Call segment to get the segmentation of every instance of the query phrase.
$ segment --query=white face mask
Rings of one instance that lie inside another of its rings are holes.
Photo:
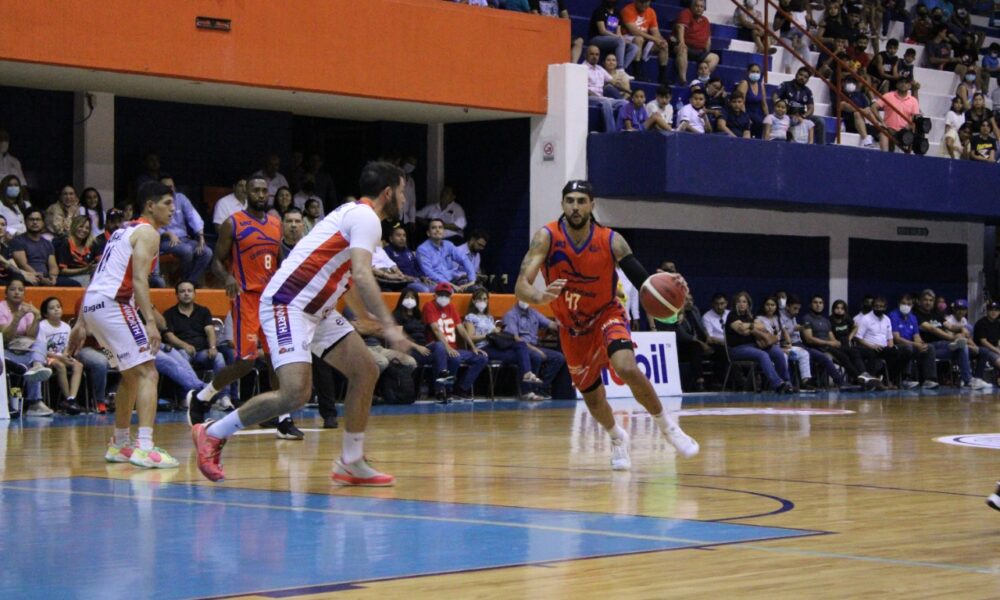
[[[435,300],[437,304],[441,307],[445,307],[449,305],[451,301],[451,296],[436,296]]]
[[[401,303],[402,306],[407,309],[410,310],[416,307],[417,303],[416,299],[412,298],[413,297],[409,297],[404,299]]]
[[[408,174],[412,173],[415,169],[415,165],[407,163],[403,165],[403,171]]]
[[[522,301],[518,301],[518,306],[523,310],[525,310],[529,308],[529,303]]]
[[[778,301],[779,308],[784,309],[786,308],[786,304],[787,302],[786,298],[779,298]]]
[[[849,93],[854,93],[857,89],[857,88],[856,84],[850,83],[846,84],[845,85],[845,91]]]
[[[5,154],[8,152],[9,148],[9,142],[5,141],[1,142],[0,143],[0,154]]]
[[[909,315],[912,309],[912,305],[902,305],[902,303],[899,307],[899,311],[901,315]]]
[[[481,312],[485,311],[487,307],[487,302],[483,301],[478,301],[474,303],[474,305],[477,310]]]
[[[7,197],[13,199],[19,197],[20,187],[18,186],[7,186],[6,193]]]

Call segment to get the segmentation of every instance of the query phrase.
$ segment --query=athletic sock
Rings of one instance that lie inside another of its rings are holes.
[[[652,415],[654,421],[659,428],[664,433],[676,427],[676,423],[668,420],[666,410],[657,415]]]
[[[153,450],[153,427],[138,427],[138,445],[141,450]]]
[[[211,424],[207,431],[208,435],[220,439],[227,439],[245,427],[239,416],[239,411],[233,411],[228,414],[222,419]]]
[[[291,420],[291,418],[292,418],[290,414],[287,413],[282,415],[278,418],[279,423],[284,421],[287,420]]]
[[[207,383],[196,395],[197,399],[203,402],[208,402],[220,391],[213,387],[212,383]]]
[[[130,441],[130,428],[126,428],[122,429],[114,428],[114,443],[119,446],[121,446]]]
[[[342,460],[344,464],[351,464],[362,458],[364,454],[364,448],[363,448],[365,432],[355,433],[345,432],[343,438],[343,443]]]
[[[614,440],[624,439],[627,435],[626,431],[622,427],[616,423],[613,428],[609,429],[608,432],[611,438]]]

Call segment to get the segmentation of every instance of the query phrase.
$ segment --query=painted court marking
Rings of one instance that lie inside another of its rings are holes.
[[[979,433],[977,434],[966,434],[945,436],[934,438],[936,442],[952,445],[992,449],[1000,449],[1000,433]]]

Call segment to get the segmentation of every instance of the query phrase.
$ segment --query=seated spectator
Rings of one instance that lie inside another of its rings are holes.
[[[12,275],[20,276],[20,273],[12,256],[12,251],[9,244],[4,236],[0,236],[0,285],[6,285]],[[0,215],[0,231],[5,231],[7,224],[6,219]]]
[[[571,23],[571,18],[565,4],[565,0],[529,0],[530,9],[530,13],[564,19]],[[579,61],[583,48],[584,41],[582,37],[573,37],[571,31],[571,51],[570,62],[575,64]]]
[[[802,113],[800,109],[792,109],[789,114],[790,124],[788,131],[790,141],[794,143],[807,144],[814,144],[814,122],[806,118]]]
[[[705,89],[706,86],[711,78],[711,68],[709,63],[703,61],[697,64],[696,71],[696,78],[690,82],[689,86],[691,89],[698,88]]]
[[[968,344],[970,349],[970,354],[978,354],[978,347],[975,343],[973,335],[973,326],[969,322],[967,318],[968,312],[968,302],[964,299],[956,299],[950,305],[950,310],[946,316],[944,324],[945,329],[966,338]]]
[[[774,113],[770,114],[765,117],[763,126],[762,139],[769,141],[780,141],[784,142],[788,141],[788,134],[791,124],[790,117],[786,114],[787,110],[787,103],[783,100],[778,99],[774,104]]]
[[[534,384],[543,383],[531,369],[531,362],[527,345],[524,341],[515,341],[514,336],[503,332],[502,322],[498,321],[489,313],[489,293],[481,288],[477,288],[473,295],[464,323],[468,336],[475,344],[477,349],[484,351],[490,361],[498,361],[508,366],[516,366],[520,380],[520,397],[524,400],[534,401],[543,399],[533,391]]]
[[[706,111],[714,130],[717,120],[722,114],[728,105],[728,95],[725,91],[723,83],[719,77],[713,75],[704,87],[706,99],[705,104]]]
[[[283,186],[276,189],[272,207],[267,213],[272,214],[281,219],[286,211],[294,205],[292,193],[287,186]]]
[[[19,178],[14,175],[7,175],[0,180],[0,216],[4,217],[7,227],[4,233],[4,238],[9,241],[15,236],[26,231],[24,212],[30,204],[26,197],[26,191]]]
[[[14,176],[20,182],[26,182],[20,161],[10,153],[10,135],[6,129],[0,127],[0,180],[9,176]]]
[[[417,366],[417,360],[409,354],[390,349],[381,345],[382,330],[378,323],[370,319],[359,319],[349,308],[344,310],[344,316],[362,337],[378,368],[380,376],[388,369],[391,364],[399,367],[404,370],[407,376],[411,377]]]
[[[49,286],[79,287],[81,285],[71,278],[60,275],[59,269],[52,243],[42,237],[43,221],[43,212],[36,208],[29,208],[26,214],[26,233],[16,236],[11,244],[12,255],[25,281],[30,285]]]
[[[280,158],[277,154],[273,153],[266,158],[263,169],[259,170],[252,175],[255,177],[263,177],[267,183],[268,187],[268,206],[274,205],[274,199],[279,189],[283,187],[288,188],[289,184],[286,178],[279,171],[281,162]]]
[[[965,112],[965,121],[970,124],[972,134],[977,134],[981,131],[980,123],[984,121],[989,123],[993,133],[997,134],[1000,130],[992,113],[985,107],[985,96],[981,93],[973,94],[972,101],[972,107]]]
[[[901,60],[897,55],[899,47],[899,41],[895,39],[889,39],[886,43],[885,50],[877,53],[868,66],[868,74],[871,79],[871,83],[883,94],[895,88],[895,81],[900,78],[899,67]],[[890,0],[894,3],[898,0]]]
[[[454,380],[448,369],[448,360],[447,345],[437,341],[428,341],[427,334],[427,328],[420,305],[418,293],[410,288],[401,292],[397,300],[393,313],[394,320],[400,325],[403,331],[417,346],[411,353],[411,357],[415,359],[419,366],[431,365],[435,376],[432,392],[438,400],[447,399],[447,390],[446,385]]]
[[[711,51],[711,26],[708,18],[704,15],[705,9],[705,0],[693,0],[688,8],[683,9],[678,16],[674,24],[674,36],[676,40],[674,51],[677,65],[678,83],[682,85],[686,82],[686,75],[689,60],[697,63],[706,62],[711,73],[719,63],[719,57]]]
[[[955,72],[961,80],[968,70],[959,57],[955,55],[949,37],[948,30],[942,27],[938,29],[932,40],[925,47],[925,52],[926,68]]]
[[[660,115],[663,123],[660,128],[667,131],[671,131],[673,123],[674,111],[671,101],[672,93],[670,87],[665,85],[660,85],[657,90],[655,99],[646,104],[646,111],[651,116]]]
[[[898,307],[889,314],[893,335],[893,342],[899,355],[899,366],[903,389],[911,389],[919,385],[916,375],[913,371],[913,363],[919,361],[921,370],[920,374],[925,389],[932,389],[938,387],[935,354],[934,349],[922,340],[919,333],[919,325],[916,318],[912,313],[914,301],[910,294],[905,294],[901,297]]]
[[[308,234],[319,222],[323,220],[324,216],[322,212],[322,203],[316,198],[311,198],[306,202],[303,217],[304,235]]]
[[[419,246],[416,252],[421,270],[427,277],[436,283],[443,282],[457,284],[457,292],[464,292],[476,284],[476,272],[468,257],[458,252],[454,244],[444,238],[444,222],[438,218],[434,218],[429,222],[428,233],[428,239]]]
[[[663,84],[667,83],[667,73],[666,69],[669,59],[669,44],[659,30],[657,15],[655,11],[651,6],[651,0],[636,0],[623,8],[621,12],[621,22],[627,35],[632,37],[632,42],[636,47],[637,64],[642,64],[650,54],[656,54],[659,62],[659,83]],[[683,85],[686,81],[686,75],[682,74],[678,82]]]
[[[979,377],[982,376],[985,366],[990,365],[996,372],[1000,372],[1000,303],[991,300],[986,307],[986,314],[975,323],[973,338],[980,347],[978,364],[976,368]]]
[[[713,360],[716,377],[721,384],[722,376],[728,365],[728,357],[725,351],[726,343],[726,329],[725,324],[730,312],[727,307],[728,301],[724,293],[718,292],[712,296],[712,309],[702,315],[702,323],[707,335],[706,343],[713,349],[710,355]]]
[[[633,92],[631,100],[620,110],[618,118],[617,125],[618,131],[643,131],[656,128],[659,129],[666,129],[666,124],[663,120],[648,114],[645,108],[645,94],[642,89],[638,89]]]
[[[69,222],[73,217],[86,212],[81,205],[74,186],[66,185],[61,190],[58,199],[46,209],[45,218],[46,223],[50,225],[50,232],[56,235],[63,233],[62,227],[68,227]],[[55,218],[57,215],[59,219]]]
[[[800,314],[802,305],[798,297],[794,295],[787,295],[784,302],[785,306],[776,309],[776,316],[781,328],[781,348],[786,354],[790,364],[797,364],[798,366],[800,380],[799,391],[815,391],[815,386],[811,371],[811,356],[805,346],[802,336],[803,325],[799,323],[798,318]]]
[[[956,96],[952,101],[951,106],[945,117],[945,130],[941,142],[941,156],[953,159],[961,159],[962,149],[958,133],[959,128],[965,123],[965,116],[964,103],[962,99]]]
[[[100,257],[94,252],[95,241],[91,234],[91,220],[85,215],[78,215],[71,220],[69,235],[57,240],[54,244],[55,255],[59,269],[60,275],[74,280],[82,287],[89,285],[92,274]]]
[[[629,77],[623,70],[617,68],[617,60],[614,54],[607,54],[602,62],[602,67],[611,77],[610,81],[605,85],[604,92],[606,97],[617,99],[623,98],[628,99],[631,97],[632,93]]]
[[[437,203],[429,204],[417,212],[418,223],[426,223],[429,228],[431,220],[439,220],[443,225],[443,238],[457,244],[462,243],[467,221],[464,210],[460,204],[456,202],[456,195],[451,185],[445,185],[442,189]]]
[[[234,214],[245,209],[246,205],[247,193],[246,178],[239,178],[233,185],[232,192],[216,201],[213,210],[212,222],[217,230],[221,223]]]
[[[539,346],[539,330],[554,331],[558,330],[558,324],[554,321],[548,319],[526,302],[519,301],[503,316],[503,332],[514,335],[516,340],[525,342],[529,351],[529,357],[531,361],[531,371],[537,374],[542,381],[541,386],[537,391],[545,400],[550,397],[549,392],[554,380],[565,363],[565,357],[559,351]]]
[[[693,386],[684,391],[705,392],[706,386],[703,363],[705,359],[714,358],[715,352],[714,347],[708,343],[709,337],[703,323],[703,318],[698,308],[694,304],[692,295],[687,294],[682,315],[678,320],[675,329],[678,357],[682,361],[689,364]]]
[[[0,303],[0,326],[4,341],[6,361],[15,363],[25,370],[23,374],[25,406],[13,406],[14,411],[24,410],[25,416],[40,417],[52,416],[53,412],[43,401],[41,382],[46,381],[52,374],[52,370],[44,366],[45,356],[45,346],[38,341],[38,332],[41,316],[38,310],[30,303],[24,301],[25,286],[23,280],[15,276],[11,278],[5,289],[5,301]]]
[[[773,30],[779,31],[781,39],[797,53],[803,57],[808,50],[810,42],[804,31],[816,31],[818,27],[812,16],[809,0],[791,0],[781,5],[790,13],[791,20],[786,20],[779,14],[775,14],[773,18]],[[785,52],[782,64],[783,72],[789,73],[792,64],[798,61],[793,57],[791,52]]]
[[[811,76],[809,69],[801,66],[796,73],[795,79],[782,83],[774,94],[772,99],[775,103],[779,98],[785,100],[788,106],[788,113],[790,118],[797,113],[803,119],[812,123],[815,128],[815,135],[808,138],[818,145],[825,144],[825,124],[822,118],[814,115],[814,104],[812,90],[807,86]],[[812,127],[799,127],[798,138],[803,139],[807,136]]]
[[[488,244],[489,239],[489,235],[485,230],[479,229],[474,229],[469,234],[467,242],[456,248],[459,254],[467,257],[472,265],[475,272],[477,281],[481,283],[485,282],[489,278],[483,273],[481,262],[481,254]],[[463,265],[455,265],[455,268],[461,268]]]
[[[765,22],[760,11],[754,8],[756,3],[755,0],[743,0],[743,6],[746,10],[746,12],[738,7],[734,12],[733,23],[743,32],[751,37],[755,47],[754,51],[758,54],[764,54],[764,39],[766,32],[764,28],[761,24]],[[774,54],[778,49],[773,45],[768,49],[770,54]]]
[[[373,273],[382,291],[397,291],[409,287],[409,284],[414,283],[414,279],[402,273],[399,268],[391,259],[385,251],[382,242],[376,246],[372,256],[372,263]],[[420,284],[418,284],[420,288],[427,287]]]
[[[847,39],[837,38],[832,47],[832,53],[821,53],[819,61],[816,66],[818,74],[836,84],[836,75],[840,70],[838,61],[849,62],[850,59],[847,53],[848,43]]]
[[[42,234],[42,238],[54,244],[59,240],[64,240],[67,236],[69,221],[64,219],[62,215],[57,213],[50,213],[46,212],[44,219],[44,228]]]
[[[886,314],[887,303],[885,297],[874,297],[872,311],[863,316],[858,322],[858,328],[854,340],[869,373],[879,373],[886,367],[892,372],[899,372],[900,355],[895,346],[891,320]]]
[[[712,132],[712,126],[705,108],[705,92],[700,89],[696,89],[691,92],[689,100],[689,104],[684,105],[678,112],[677,130],[683,132],[701,133]]]
[[[588,105],[596,107],[601,111],[605,133],[616,131],[614,112],[615,108],[624,105],[624,101],[606,96],[605,90],[612,82],[612,77],[600,64],[600,50],[596,45],[592,45],[587,48],[585,56],[585,65],[588,76]],[[430,209],[433,205],[428,205],[424,210]],[[417,214],[419,224],[420,213]]]
[[[816,34],[824,45],[830,48],[834,47],[837,40],[847,40],[853,37],[855,32],[848,21],[848,17],[842,9],[842,3],[838,0],[833,0],[826,5],[826,10],[818,27]]]
[[[971,124],[967,122],[959,127],[958,135],[961,151],[960,159],[971,160],[972,148],[971,143],[973,134]]]
[[[989,121],[985,120],[979,122],[979,131],[973,133],[971,140],[971,151],[969,157],[973,160],[988,163],[995,163],[997,158],[997,143],[992,133],[992,128]]]
[[[99,262],[108,241],[113,233],[122,227],[125,221],[122,211],[116,208],[112,208],[107,211],[105,218],[105,228],[101,235],[95,237],[93,248],[93,254]]]
[[[809,313],[803,316],[801,333],[804,345],[812,359],[822,366],[827,375],[832,379],[837,387],[843,389],[848,387],[848,381],[874,389],[877,385],[872,377],[865,372],[859,355],[850,353],[849,337],[852,331],[852,321],[846,316],[846,304],[841,300],[834,301],[829,318],[824,313],[825,302],[821,296],[815,295],[811,300]],[[842,368],[847,379],[841,373],[836,364]]]
[[[841,101],[841,107],[842,117],[848,132],[857,133],[862,137],[862,146],[866,148],[876,148],[876,143],[869,133],[867,119],[876,122],[881,121],[877,113],[871,109],[868,95],[862,90],[854,77],[844,77],[843,82],[843,93],[851,102]]]
[[[613,53],[620,68],[627,70],[635,58],[639,50],[637,46],[626,40],[622,26],[621,14],[616,5],[617,0],[602,0],[592,14],[589,27],[589,45],[598,47],[601,54]]]
[[[211,263],[212,250],[205,245],[204,222],[192,203],[184,194],[177,191],[172,176],[163,176],[160,181],[174,193],[175,208],[170,224],[160,230],[161,236],[160,253],[176,256],[180,262],[180,279],[199,283]]]
[[[125,223],[132,221],[134,216],[133,213],[133,203],[126,201],[124,201],[117,204],[115,208],[117,208],[122,214],[123,219]]]
[[[177,303],[162,314],[168,329],[163,341],[181,352],[195,370],[211,370],[217,375],[226,365],[223,355],[218,352],[216,334],[211,314],[208,308],[194,302],[196,294],[194,283],[188,281],[181,281],[175,287]],[[233,400],[239,400],[238,384],[234,382],[228,389],[222,391],[216,401],[216,406],[223,411],[233,408]]]
[[[747,139],[751,139],[751,129],[752,123],[749,115],[744,108],[744,98],[742,94],[738,92],[734,92],[729,99],[729,105],[727,109],[719,118],[717,122],[717,132],[732,137]]]
[[[919,327],[921,338],[929,343],[934,349],[937,358],[951,360],[958,364],[963,387],[968,387],[974,390],[982,390],[991,389],[991,385],[973,375],[971,369],[967,339],[962,335],[948,331],[944,327],[945,317],[935,306],[935,295],[933,290],[927,289],[921,293],[918,305],[914,311]]]
[[[756,138],[762,138],[763,123],[769,113],[767,101],[766,85],[761,81],[762,73],[760,65],[752,62],[747,68],[747,77],[738,83],[734,90],[734,94],[738,93],[743,95],[745,102],[745,108],[751,120],[751,128],[752,136]]]
[[[846,50],[848,58],[848,63],[855,63],[856,67],[856,77],[860,78],[864,78],[872,59],[871,55],[868,52],[868,38],[862,36],[854,39],[853,43],[850,44]]]
[[[399,269],[408,279],[410,283],[407,288],[419,292],[430,292],[436,282],[425,276],[422,270],[416,253],[407,247],[407,234],[404,226],[400,225],[393,229],[389,238],[389,242],[384,249],[387,255]]]
[[[71,415],[79,414],[82,410],[76,402],[83,374],[83,364],[73,357],[65,354],[70,332],[70,325],[62,321],[63,309],[59,300],[53,296],[42,301],[37,337],[38,343],[45,349],[46,363],[54,372],[64,400],[59,403],[59,409]]]
[[[98,190],[92,187],[84,188],[81,194],[81,213],[88,217],[91,224],[91,233],[93,237],[99,236],[104,230],[104,225],[105,215],[102,198]]]
[[[195,394],[211,384],[201,381],[191,364],[189,354],[165,342],[155,356],[154,363],[158,373],[170,381],[185,394],[186,401],[193,402]],[[164,316],[154,308],[154,320],[164,342],[171,333],[167,326]]]
[[[771,389],[778,393],[790,393],[792,389],[785,355],[781,350],[776,336],[768,332],[764,327],[756,325],[752,310],[752,300],[747,292],[739,292],[733,297],[734,310],[730,312],[726,322],[726,338],[730,359],[738,361],[753,361],[757,362]]]
[[[426,339],[433,339],[445,346],[448,365],[447,369],[450,378],[456,378],[460,365],[465,364],[468,368],[452,390],[452,397],[463,400],[473,400],[473,385],[481,372],[488,365],[487,353],[477,348],[465,328],[461,326],[462,320],[456,308],[451,302],[454,288],[448,282],[441,282],[435,288],[435,301],[426,303],[422,309],[423,321],[427,328]],[[440,390],[436,394],[438,402],[446,403],[450,398],[442,394]],[[474,350],[460,349],[458,343],[460,337],[465,346]]]
[[[980,67],[983,79],[986,83],[982,86],[985,91],[988,87],[989,78],[996,78],[999,85],[1000,83],[1000,43],[992,42],[989,47],[988,50],[983,57]],[[993,104],[994,108],[1000,108],[995,101]]]
[[[937,27],[932,20],[930,16],[930,10],[920,2],[916,6],[915,17],[913,20],[910,35],[910,40],[916,44],[925,45],[931,42],[934,38]]]

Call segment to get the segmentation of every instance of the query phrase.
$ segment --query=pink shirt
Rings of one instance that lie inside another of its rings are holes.
[[[13,319],[13,313],[11,312],[9,304],[5,301],[0,301],[0,327],[7,327]],[[21,319],[16,330],[17,334],[22,336],[27,334],[28,329],[32,324],[35,316],[29,312],[21,317]]]
[[[883,98],[876,100],[876,105],[885,108],[884,116],[884,120],[887,126],[893,130],[900,130],[907,126],[906,120],[890,108],[886,107],[887,104],[893,107],[908,118],[910,118],[920,113],[919,102],[911,93],[904,98],[900,97],[897,92],[894,91],[883,96]]]

